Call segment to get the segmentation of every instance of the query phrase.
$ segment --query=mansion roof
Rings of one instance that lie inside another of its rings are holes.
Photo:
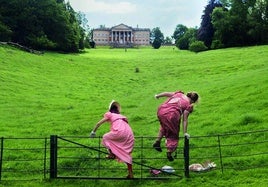
[[[95,30],[109,31],[114,30],[112,31],[121,30],[125,30],[140,31],[150,31],[150,29],[148,28],[137,28],[139,27],[134,28],[126,25],[122,23],[121,24],[114,26],[110,28],[106,27],[102,27],[94,29]]]

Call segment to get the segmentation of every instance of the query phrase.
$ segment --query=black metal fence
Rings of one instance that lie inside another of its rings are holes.
[[[76,178],[99,179],[125,179],[127,172],[126,165],[106,159],[107,151],[101,144],[102,137],[92,138],[91,139],[83,137],[59,136],[53,135],[55,136],[51,136],[52,147],[50,148],[51,152],[50,169],[50,178]],[[188,154],[184,154],[183,151],[177,152],[176,160],[172,163],[173,167],[176,172],[172,173],[166,172],[161,168],[165,165],[170,165],[171,163],[167,161],[166,154],[165,152],[161,153],[156,152],[152,147],[152,143],[156,137],[135,137],[135,145],[133,154],[133,169],[136,179],[153,179],[179,178],[183,177],[184,167],[184,160],[190,159],[189,158]],[[162,174],[157,176],[157,178],[149,172],[152,170],[157,170],[162,172]],[[184,138],[185,142],[189,142],[189,140]]]
[[[93,138],[73,136],[61,136],[53,135],[48,138],[1,138],[0,161],[0,180],[39,180],[51,178],[106,179],[124,179],[127,174],[127,169],[125,164],[105,159],[107,151],[101,144],[101,137]],[[209,160],[217,164],[216,168],[211,172],[218,172],[223,173],[227,170],[236,170],[263,169],[267,168],[268,152],[267,148],[268,140],[268,130],[259,130],[261,131],[243,132],[239,132],[219,135],[201,136],[192,136],[188,142],[187,139],[181,138],[179,147],[175,154],[175,161],[169,162],[166,157],[165,150],[161,153],[155,151],[152,147],[155,137],[135,137],[135,144],[133,152],[133,163],[134,177],[137,179],[164,179],[188,177],[190,176],[188,164],[199,163]],[[173,166],[175,173],[169,173],[163,172],[159,175],[155,176],[150,173],[151,169],[160,170],[165,165]],[[164,148],[164,140],[162,144]]]
[[[242,132],[238,132],[218,135],[202,136],[192,137],[190,140],[190,152],[191,157],[190,159],[191,163],[197,162],[208,160],[214,161],[217,165],[216,169],[221,171],[223,173],[227,170],[234,170],[238,171],[245,170],[261,168],[267,168],[268,164],[268,130],[258,130],[260,131]]]
[[[36,179],[38,180],[47,178],[48,165],[49,159],[48,161],[49,155],[49,142],[47,138],[6,138],[2,137],[0,147],[1,145],[0,160],[0,180],[32,180]]]

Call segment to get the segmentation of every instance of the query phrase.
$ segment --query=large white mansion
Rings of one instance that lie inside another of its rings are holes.
[[[104,27],[95,29],[93,29],[93,41],[94,41],[96,45],[110,45],[116,47],[124,46],[125,47],[131,47],[137,45],[149,45],[150,43],[150,29],[146,28],[133,28],[124,24],[120,24],[113,27],[109,28]]]

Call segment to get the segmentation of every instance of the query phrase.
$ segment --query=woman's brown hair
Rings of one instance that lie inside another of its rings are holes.
[[[199,96],[196,92],[189,92],[187,93],[187,97],[189,97],[192,101],[194,103],[198,100]]]

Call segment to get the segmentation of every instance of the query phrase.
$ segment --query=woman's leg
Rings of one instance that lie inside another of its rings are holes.
[[[178,146],[179,140],[180,139],[175,137],[173,138],[167,138],[166,142],[167,152],[167,158],[169,161],[173,161],[174,159],[172,155],[173,152],[175,152]]]
[[[167,159],[170,161],[174,161],[174,159],[172,155],[172,152],[169,152],[168,150],[167,155]]]
[[[154,149],[160,152],[162,152],[161,145],[161,140],[163,136],[162,129],[163,128],[160,128],[157,138],[154,144],[153,145]]]
[[[112,153],[111,149],[108,149],[108,153],[110,153],[105,157],[108,159],[115,159],[116,158],[115,154]]]
[[[160,128],[157,139],[156,140],[156,141],[161,142],[162,136],[163,138],[163,134],[161,130]]]
[[[128,178],[130,179],[135,177],[133,175],[132,164],[127,163],[128,173],[127,179]]]

